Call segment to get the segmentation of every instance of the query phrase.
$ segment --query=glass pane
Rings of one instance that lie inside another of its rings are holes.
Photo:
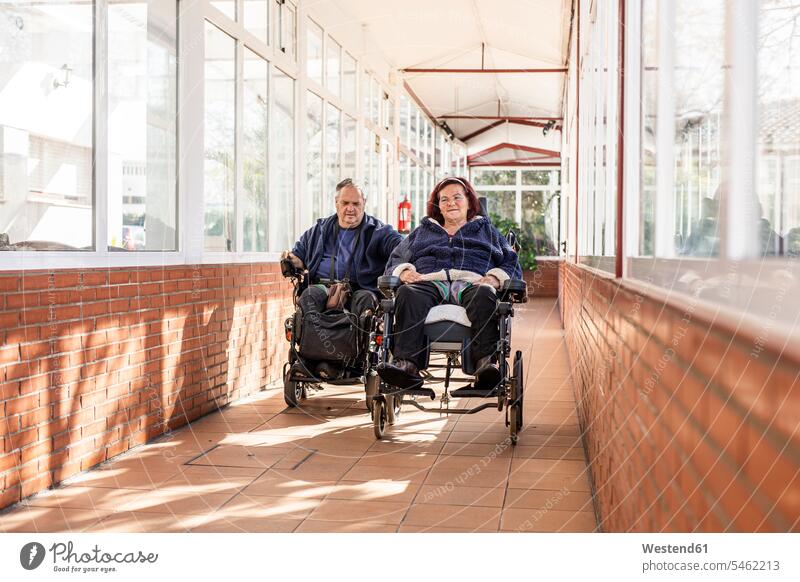
[[[796,1],[784,0],[761,0],[758,63],[758,91],[759,119],[757,148],[759,163],[758,193],[760,210],[759,228],[761,253],[765,256],[781,255],[796,258],[800,257],[800,125],[800,29],[798,25],[798,6]]]
[[[243,172],[243,194],[241,202],[243,207],[243,251],[266,251],[268,246],[267,233],[267,181],[268,177],[267,154],[268,132],[268,63],[252,51],[244,49],[243,76],[242,158]]]
[[[53,1],[32,3],[3,3],[0,12],[0,249],[73,250],[91,250],[94,244],[92,148],[93,144],[93,67],[92,51],[93,3]]]
[[[657,0],[643,0],[642,11],[642,58],[641,113],[641,167],[640,171],[641,189],[639,220],[639,253],[644,256],[652,256],[654,252],[654,204],[656,188],[656,160],[658,87]]]
[[[306,196],[312,200],[312,215],[314,220],[324,216],[322,173],[322,164],[323,100],[312,92],[307,92],[306,115]]]
[[[537,171],[523,170],[521,173],[521,179],[522,185],[549,185],[550,181],[550,170]]]
[[[244,0],[244,25],[247,29],[250,32],[265,43],[268,43],[268,4],[267,0]]]
[[[379,85],[377,81],[374,77],[371,77],[370,90],[370,119],[376,126],[380,124],[380,102],[382,93]]]
[[[276,42],[277,48],[293,60],[295,56],[296,38],[296,8],[290,1],[275,0],[274,13],[273,11],[276,30]]]
[[[270,147],[268,211],[269,225],[269,251],[278,251],[291,248],[294,244],[295,216],[294,182],[295,172],[295,109],[294,105],[295,95],[295,81],[276,67],[271,67],[271,88],[273,95],[272,115],[270,119]]]
[[[408,131],[409,101],[405,94],[402,94],[400,100],[400,118],[399,122],[400,130],[400,144],[408,148]]]
[[[361,112],[364,118],[369,118],[370,112],[370,75],[362,69],[360,85]]]
[[[236,0],[211,0],[211,5],[215,7],[232,20],[236,20]]]
[[[356,148],[357,134],[357,120],[345,114],[343,129],[343,159],[342,178],[348,178],[355,179],[356,171],[356,158],[357,152]]]
[[[323,33],[321,28],[309,19],[307,30],[307,77],[321,85],[323,84]]]
[[[675,124],[674,244],[677,254],[696,256],[717,256],[719,251],[719,234],[720,136],[724,86],[723,68],[724,46],[724,4],[710,0],[678,0],[677,5],[677,24],[675,32]]]
[[[408,146],[412,153],[417,154],[418,132],[417,133],[418,114],[417,109],[412,104],[409,117],[409,142]]]
[[[326,47],[327,69],[326,67],[327,83],[327,88],[336,96],[340,96],[340,70],[341,46],[328,36],[328,42]]]
[[[486,207],[490,217],[494,220],[498,219],[515,221],[516,195],[515,191],[482,191],[477,193],[480,198],[486,197]]]
[[[356,84],[356,61],[349,53],[345,52],[343,54],[342,69],[343,99],[345,103],[353,107],[357,107]]]
[[[516,185],[516,169],[503,170],[483,169],[472,169],[472,183],[477,186],[515,185]]]
[[[108,118],[108,246],[114,250],[176,250],[176,86],[176,3],[151,0],[145,3],[117,3],[108,5],[108,24],[110,37],[119,41],[108,44],[109,105]]]
[[[205,125],[204,138],[205,160],[204,166],[205,236],[205,249],[209,251],[234,251],[235,220],[234,209],[235,185],[235,40],[210,23],[205,22]]]
[[[558,240],[559,216],[560,201],[559,192],[545,191],[523,191],[521,200],[522,212],[522,222],[521,227],[525,235],[533,241],[534,251],[537,256],[554,256],[558,254],[556,245]]]
[[[323,208],[326,215],[334,212],[334,200],[335,186],[343,177],[341,173],[340,150],[340,136],[341,114],[340,110],[330,104],[326,104],[326,178],[327,185],[324,194],[324,203]]]

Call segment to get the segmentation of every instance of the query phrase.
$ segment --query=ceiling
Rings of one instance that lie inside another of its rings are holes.
[[[399,72],[409,68],[438,69],[545,69],[566,67],[571,0],[403,0],[399,2],[382,0],[335,0],[344,15],[360,24],[366,53],[374,53]],[[561,117],[564,72],[526,73],[434,73],[402,72],[402,79],[432,116],[470,116],[468,119],[445,119],[461,140],[493,123],[493,119],[474,119],[475,116],[546,117]]]

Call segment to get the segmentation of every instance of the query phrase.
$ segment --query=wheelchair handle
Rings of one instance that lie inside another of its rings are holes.
[[[527,283],[523,280],[509,279],[502,284],[499,295],[502,301],[510,301],[514,303],[525,303],[528,301],[527,288]]]
[[[392,294],[401,286],[402,282],[399,277],[388,275],[390,276],[380,276],[377,281],[379,289],[384,296],[388,296]]]

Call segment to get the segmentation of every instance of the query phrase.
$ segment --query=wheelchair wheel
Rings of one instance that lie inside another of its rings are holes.
[[[515,354],[513,365],[513,376],[511,396],[512,407],[509,411],[510,419],[509,417],[510,436],[512,445],[516,445],[518,438],[518,434],[522,428],[523,424],[524,384],[522,352],[518,350]]]
[[[374,396],[378,394],[380,383],[380,377],[373,371],[369,371],[366,376],[365,389],[366,406],[368,411],[373,411]]]
[[[306,397],[306,391],[303,383],[295,381],[289,380],[289,373],[288,370],[284,378],[284,399],[286,404],[290,407],[297,407],[300,401]]]
[[[374,432],[376,439],[381,439],[383,436],[387,422],[386,405],[385,400],[381,398],[373,400],[372,415]]]

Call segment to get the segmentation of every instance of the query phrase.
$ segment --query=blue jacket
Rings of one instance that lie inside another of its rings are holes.
[[[377,291],[377,278],[382,274],[387,261],[395,247],[403,240],[402,236],[392,227],[371,216],[365,214],[358,246],[355,251],[350,278],[354,288]],[[309,272],[306,284],[318,281],[317,273],[323,256],[325,241],[332,236],[338,218],[336,214],[323,219],[319,219],[313,227],[304,232],[291,252],[302,260]]]
[[[454,270],[468,271],[483,276],[495,269],[502,271],[497,278],[501,281],[506,278],[521,279],[522,274],[517,255],[505,239],[485,216],[478,216],[463,226],[451,237],[439,223],[428,217],[423,218],[421,224],[398,246],[394,250],[385,271],[387,275],[392,274],[396,268],[404,263],[412,264],[419,274],[428,274],[443,270],[447,271]]]

